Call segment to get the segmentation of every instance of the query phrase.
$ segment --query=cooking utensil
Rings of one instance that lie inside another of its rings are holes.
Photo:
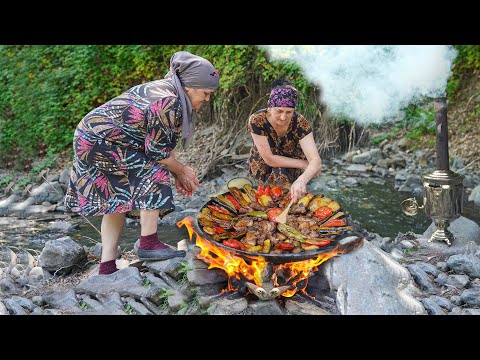
[[[216,241],[208,234],[204,232],[198,221],[194,221],[194,225],[196,232],[213,245],[221,248],[244,259],[249,262],[258,260],[260,258],[272,264],[281,264],[317,258],[319,254],[326,253],[338,247],[339,253],[344,253],[348,251],[353,247],[360,246],[364,239],[363,236],[356,232],[352,231],[348,231],[340,235],[333,236],[336,240],[327,245],[314,250],[298,252],[298,253],[287,252],[281,253],[269,252],[271,253],[252,252],[241,250],[226,246],[222,242]]]
[[[283,211],[283,212],[279,214],[276,218],[277,223],[283,223],[283,225],[286,221],[289,210],[294,201],[291,198],[291,200],[287,206]]]

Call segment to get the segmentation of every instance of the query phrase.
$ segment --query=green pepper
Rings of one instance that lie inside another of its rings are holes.
[[[265,219],[268,219],[268,214],[267,216],[266,212],[260,211],[254,211],[252,212],[248,212],[247,214],[248,216],[257,217]]]
[[[303,242],[305,241],[306,237],[300,232],[294,228],[283,223],[278,223],[277,227],[280,232],[288,237],[293,238],[298,241]]]

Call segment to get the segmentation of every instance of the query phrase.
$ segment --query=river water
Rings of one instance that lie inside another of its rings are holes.
[[[323,192],[317,191],[313,193],[321,193],[339,202],[343,209],[349,214],[352,219],[362,224],[364,228],[370,232],[377,233],[383,237],[395,238],[399,232],[404,233],[411,231],[420,234],[428,228],[432,221],[421,209],[416,216],[407,216],[402,211],[400,205],[404,199],[414,196],[409,193],[400,192],[394,188],[394,179],[382,179],[381,183],[370,181],[351,188],[336,189]],[[188,239],[188,233],[185,227],[179,228],[174,225],[160,225],[159,230],[159,236],[163,241],[172,245],[183,239]],[[139,236],[140,228],[136,227],[125,227],[120,245],[124,248],[130,249]],[[466,202],[466,195],[464,199],[463,216],[477,222],[480,226],[480,209],[471,202]],[[80,233],[84,236],[100,239],[97,232],[88,224],[83,224]],[[314,187],[329,181],[330,177],[325,176],[311,182],[310,186]],[[93,219],[94,224],[100,229],[100,219]],[[416,197],[419,205],[423,203],[422,197]]]

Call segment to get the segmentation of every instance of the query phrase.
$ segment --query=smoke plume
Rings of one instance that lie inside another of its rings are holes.
[[[402,108],[425,97],[445,96],[446,86],[457,51],[450,45],[337,45],[269,45],[261,47],[267,50],[271,60],[292,61],[298,64],[307,80],[321,88],[321,101],[326,105],[330,115],[350,118],[365,126],[398,119],[402,117]]]

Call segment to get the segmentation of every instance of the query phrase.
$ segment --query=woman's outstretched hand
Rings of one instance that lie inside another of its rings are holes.
[[[294,202],[301,198],[302,197],[307,193],[306,185],[306,183],[301,176],[291,185],[290,192],[291,196],[294,201]]]
[[[199,186],[199,182],[196,176],[195,172],[190,166],[184,166],[176,173],[171,172],[175,180],[175,184],[177,192],[187,197],[191,197],[193,193],[197,190]]]

